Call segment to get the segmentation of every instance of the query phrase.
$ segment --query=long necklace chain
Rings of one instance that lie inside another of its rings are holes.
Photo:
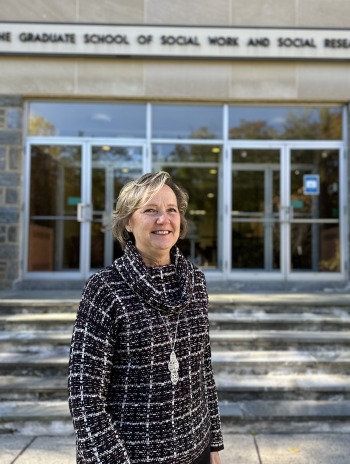
[[[161,313],[159,313],[164,321],[167,332],[169,339],[171,351],[170,358],[168,364],[168,369],[170,373],[170,378],[173,385],[177,384],[179,380],[179,373],[178,375],[179,368],[179,364],[175,351],[175,346],[177,338],[177,333],[180,316],[180,313],[179,313],[174,334],[174,337],[171,336],[168,324],[168,322],[163,316]]]

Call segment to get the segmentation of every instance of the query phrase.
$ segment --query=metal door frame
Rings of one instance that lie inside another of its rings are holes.
[[[28,137],[26,142],[25,153],[25,166],[24,193],[23,198],[29,199],[23,203],[23,218],[22,222],[23,238],[23,243],[21,259],[23,264],[22,278],[27,279],[38,280],[43,279],[47,280],[68,279],[80,280],[85,279],[95,272],[90,269],[91,237],[91,229],[89,220],[84,220],[80,221],[80,256],[79,269],[66,271],[40,271],[36,272],[27,270],[29,237],[30,201],[30,193],[31,145],[38,145],[48,146],[53,145],[59,146],[72,145],[81,147],[81,204],[86,205],[91,205],[92,180],[91,147],[96,145],[123,146],[140,146],[142,150],[142,164],[141,169],[143,173],[150,169],[146,154],[147,152],[146,148],[147,144],[144,139],[121,139],[60,137]]]
[[[226,220],[224,224],[225,229],[224,235],[231,238],[232,232],[231,214],[232,208],[232,149],[254,149],[258,150],[271,149],[280,150],[280,248],[281,258],[280,271],[250,270],[232,270],[231,254],[232,244],[226,244],[224,251],[226,258],[225,274],[231,279],[242,281],[262,280],[281,281],[339,281],[345,279],[348,266],[348,245],[346,240],[348,227],[347,220],[346,196],[347,194],[346,185],[347,162],[343,142],[313,141],[233,141],[227,144],[227,159],[225,180],[227,196],[224,203],[228,206],[225,209]],[[290,250],[291,238],[291,225],[288,216],[290,201],[290,171],[291,153],[292,149],[339,150],[339,189],[340,195],[339,200],[340,204],[339,213],[340,232],[341,262],[340,272],[291,272],[291,254]]]
[[[348,268],[348,244],[346,240],[348,227],[347,218],[347,209],[346,205],[347,185],[346,181],[347,177],[347,162],[343,142],[315,141],[298,142],[293,141],[286,144],[284,148],[285,151],[284,156],[286,165],[285,199],[287,206],[290,205],[291,181],[290,171],[291,167],[291,151],[296,149],[311,150],[336,150],[339,154],[339,217],[340,239],[340,272],[314,272],[310,271],[304,272],[292,272],[291,265],[291,222],[288,221],[285,225],[285,241],[287,246],[287,250],[285,274],[285,279],[291,281],[337,281],[346,279],[346,272]]]
[[[87,169],[88,173],[84,182],[86,191],[85,190],[86,205],[93,205],[92,190],[92,147],[107,145],[110,147],[140,147],[142,151],[142,165],[140,166],[142,174],[143,173],[147,172],[146,147],[146,142],[138,139],[127,140],[117,139],[104,139],[96,138],[87,140],[86,148],[87,152],[86,161]],[[89,250],[83,258],[82,267],[84,275],[84,279],[92,275],[96,272],[96,269],[91,269],[91,221],[86,221],[85,233],[84,238],[86,244],[86,248],[83,248]]]

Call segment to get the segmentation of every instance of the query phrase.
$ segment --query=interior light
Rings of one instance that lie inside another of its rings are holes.
[[[122,173],[128,173],[129,171],[129,169],[127,168],[122,168],[121,172],[122,170]]]
[[[112,118],[108,115],[104,113],[94,113],[91,117],[91,118],[93,121],[106,122],[111,122],[112,120]]]
[[[214,198],[215,196],[215,194],[213,193],[208,193],[207,196],[209,198]]]
[[[300,173],[300,171],[299,170],[295,170],[295,175],[299,175]]]
[[[213,153],[220,153],[221,150],[220,147],[213,147],[212,150]]]
[[[241,157],[244,158],[248,157],[247,156],[247,152],[246,151],[242,151],[241,153]]]
[[[322,158],[327,158],[328,156],[328,152],[327,151],[323,151],[322,154]]]
[[[209,173],[213,175],[217,174],[217,169],[211,169],[210,168]]]
[[[206,215],[206,211],[204,210],[190,210],[189,213],[191,215]]]
[[[110,150],[110,146],[107,145],[103,145],[105,146],[102,146],[102,150],[105,151],[109,151]]]

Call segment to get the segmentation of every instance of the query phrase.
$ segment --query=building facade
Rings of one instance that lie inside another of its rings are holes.
[[[208,281],[228,289],[269,287],[274,288],[346,288],[349,282],[348,133],[350,89],[350,32],[347,21],[350,5],[343,0],[330,4],[329,0],[245,2],[241,0],[197,1],[124,0],[95,2],[88,0],[0,1],[0,288],[56,288],[78,286],[90,275],[122,253],[111,234],[110,221],[115,200],[123,183],[148,171],[166,170],[189,191],[189,233],[180,245],[186,256],[204,269]]]

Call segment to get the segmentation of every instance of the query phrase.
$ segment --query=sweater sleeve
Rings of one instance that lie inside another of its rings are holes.
[[[218,404],[218,400],[215,382],[213,375],[211,360],[211,356],[210,339],[208,334],[207,343],[205,349],[203,367],[203,373],[206,389],[206,393],[208,406],[210,414],[211,422],[212,434],[211,451],[219,451],[224,449],[219,410]]]
[[[106,290],[97,285],[96,279],[92,278],[85,287],[74,327],[70,352],[68,385],[69,397],[69,406],[73,421],[73,425],[76,432],[77,450],[77,462],[81,463],[102,464],[126,464],[130,463],[124,444],[106,409],[105,399],[107,394],[114,353],[115,341],[115,330],[111,318],[112,299]]]
[[[211,451],[220,451],[224,449],[223,438],[221,429],[221,425],[217,393],[216,386],[213,374],[211,355],[211,350],[209,333],[208,332],[206,339],[202,369],[203,369],[203,375],[208,406],[211,420],[212,436]],[[201,294],[201,299],[205,300],[206,310],[208,307],[208,296],[204,274],[200,270],[199,275],[199,286]]]

